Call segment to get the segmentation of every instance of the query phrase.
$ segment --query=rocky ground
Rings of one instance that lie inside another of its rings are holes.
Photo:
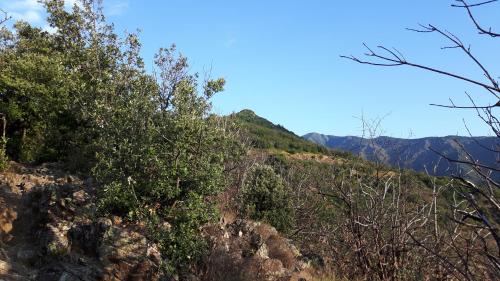
[[[95,187],[91,179],[82,179],[64,172],[56,165],[50,164],[34,167],[12,163],[10,171],[0,174],[0,280],[56,280],[61,281],[84,280],[160,280],[162,258],[156,247],[143,236],[140,226],[123,223],[121,219],[116,217],[108,218],[97,217],[95,213]],[[260,223],[234,219],[205,227],[204,234],[210,245],[209,252],[192,275],[174,279],[203,280],[312,280],[310,261],[288,240],[282,237],[274,228]]]

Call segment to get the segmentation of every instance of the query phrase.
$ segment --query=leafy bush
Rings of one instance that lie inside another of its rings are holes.
[[[240,199],[243,213],[252,219],[257,220],[262,220],[268,222],[279,230],[286,233],[290,230],[293,224],[294,214],[294,210],[292,205],[291,190],[284,182],[282,178],[276,173],[271,166],[265,165],[256,165],[250,170],[241,190]]]
[[[216,92],[222,90],[225,81],[221,79],[208,81],[203,87],[204,93],[198,93],[197,76],[189,74],[187,60],[182,55],[176,56],[175,47],[161,49],[156,58],[156,65],[159,70],[160,82],[139,78],[131,82],[129,92],[125,95],[117,95],[109,106],[102,107],[98,114],[102,124],[98,132],[96,164],[94,171],[97,178],[104,186],[100,194],[100,211],[145,221],[149,226],[150,236],[157,242],[168,261],[167,267],[170,272],[186,269],[188,265],[199,258],[203,252],[204,245],[199,236],[199,228],[216,217],[215,208],[207,201],[207,197],[219,193],[226,185],[225,163],[234,156],[239,155],[239,147],[235,139],[231,124],[222,118],[210,114],[211,106],[209,99]],[[157,227],[170,224],[168,228]]]
[[[185,269],[201,255],[204,246],[199,236],[201,226],[215,217],[216,213],[208,198],[220,192],[226,185],[225,165],[242,151],[235,135],[231,121],[211,114],[210,98],[223,89],[225,81],[221,79],[210,80],[199,86],[197,74],[190,74],[186,58],[175,53],[175,48],[161,49],[155,59],[158,75],[151,75],[146,72],[140,53],[141,45],[136,33],[121,37],[116,34],[113,26],[106,23],[100,0],[84,0],[71,11],[65,8],[63,0],[42,1],[47,11],[47,21],[56,32],[49,33],[23,22],[15,23],[14,32],[0,33],[0,112],[7,118],[7,153],[15,160],[28,162],[65,161],[73,168],[83,172],[92,172],[100,184],[98,209],[102,215],[114,214],[147,224],[150,238],[160,246],[170,272]],[[0,150],[0,167],[4,157],[4,150]]]

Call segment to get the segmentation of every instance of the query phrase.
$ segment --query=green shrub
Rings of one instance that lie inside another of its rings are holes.
[[[278,230],[286,233],[290,230],[293,224],[294,214],[294,210],[292,204],[292,197],[291,189],[286,185],[281,177],[275,172],[271,166],[265,165],[256,165],[250,170],[241,190],[240,198],[243,214],[254,220],[262,220],[276,227]]]
[[[161,49],[155,59],[156,75],[147,74],[140,53],[141,45],[136,34],[129,34],[124,38],[115,34],[113,26],[107,23],[102,12],[102,1],[94,0],[84,1],[72,11],[66,9],[62,0],[42,0],[47,12],[47,22],[56,32],[49,33],[25,23],[15,23],[14,32],[8,32],[8,38],[0,31],[0,113],[6,116],[8,143],[0,148],[0,169],[7,163],[6,153],[17,161],[33,162],[52,161],[65,161],[72,170],[91,173],[99,183],[98,198],[98,210],[101,215],[115,214],[149,226],[148,238],[159,245],[171,273],[185,269],[201,255],[204,246],[200,234],[201,226],[215,218],[217,212],[208,199],[226,187],[226,166],[243,152],[237,140],[232,122],[212,114],[210,98],[217,92],[222,91],[225,81],[221,79],[209,80],[200,86],[198,74],[190,74],[186,58],[175,53],[175,48]]]
[[[109,106],[102,107],[98,115],[103,122],[98,132],[96,166],[93,171],[97,179],[104,187],[99,194],[100,198],[99,210],[104,213],[109,213],[145,222],[149,227],[149,235],[160,247],[167,261],[166,267],[170,273],[185,270],[203,254],[204,243],[200,236],[200,228],[216,217],[215,208],[208,201],[208,196],[217,195],[226,185],[225,164],[239,154],[240,148],[234,137],[234,131],[230,122],[210,113],[211,108],[210,97],[222,88],[224,81],[220,79],[206,82],[203,93],[198,92],[196,75],[187,74],[188,64],[183,56],[175,56],[174,47],[168,49],[162,49],[155,59],[162,78],[158,86],[155,81],[139,78],[129,83],[130,91],[125,95],[117,95]],[[163,225],[171,225],[167,228],[158,227]],[[175,81],[167,79],[173,76]]]

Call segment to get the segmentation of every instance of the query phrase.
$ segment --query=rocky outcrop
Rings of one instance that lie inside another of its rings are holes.
[[[3,198],[0,198],[0,240],[4,241],[5,240],[9,240],[9,234],[12,230],[13,226],[13,222],[17,219],[17,212],[13,210],[13,209],[9,207]]]
[[[310,280],[309,270],[311,265],[302,257],[300,251],[288,240],[284,238],[272,227],[263,223],[238,219],[229,225],[214,225],[206,227],[204,231],[206,237],[210,244],[210,250],[203,263],[204,269],[202,280],[265,280],[269,281],[282,280]]]
[[[123,224],[119,218],[113,220],[106,218],[96,219],[94,197],[95,191],[91,180],[83,181],[77,177],[65,173],[52,166],[28,167],[13,163],[13,171],[0,175],[0,232],[2,239],[0,255],[0,280],[56,280],[60,281],[85,280],[158,280],[161,256],[155,246],[149,243],[143,235],[132,226]]]
[[[96,213],[95,196],[95,188],[91,180],[84,180],[63,172],[53,165],[47,165],[36,167],[28,167],[12,163],[12,171],[0,175],[0,232],[2,239],[0,243],[0,280],[26,280],[85,281],[102,280],[125,281],[160,280],[160,268],[164,260],[157,247],[145,238],[142,226],[124,223],[119,217],[98,218]],[[203,234],[209,245],[208,253],[198,265],[188,274],[181,276],[174,276],[172,280],[208,281],[231,280],[284,280],[312,280],[310,260],[305,256],[288,240],[267,224],[238,219],[225,219],[218,223],[204,227]],[[161,227],[167,232],[172,226],[165,222]],[[161,280],[169,280],[163,276]]]

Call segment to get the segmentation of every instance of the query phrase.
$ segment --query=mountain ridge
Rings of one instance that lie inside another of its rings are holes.
[[[451,163],[436,153],[429,149],[430,147],[442,153],[451,159],[466,160],[466,155],[465,151],[469,152],[474,159],[485,165],[493,167],[497,166],[497,160],[495,155],[491,153],[491,149],[495,149],[498,145],[498,141],[496,137],[489,137],[485,136],[475,137],[456,136],[434,137],[426,137],[413,139],[395,138],[386,136],[382,136],[374,138],[365,138],[353,136],[340,136],[326,135],[318,133],[309,133],[303,136],[303,138],[326,147],[350,152],[368,160],[382,163],[401,168],[406,168],[422,172],[428,172],[433,175],[446,176],[459,173],[463,174],[471,171],[464,165],[459,165]]]

